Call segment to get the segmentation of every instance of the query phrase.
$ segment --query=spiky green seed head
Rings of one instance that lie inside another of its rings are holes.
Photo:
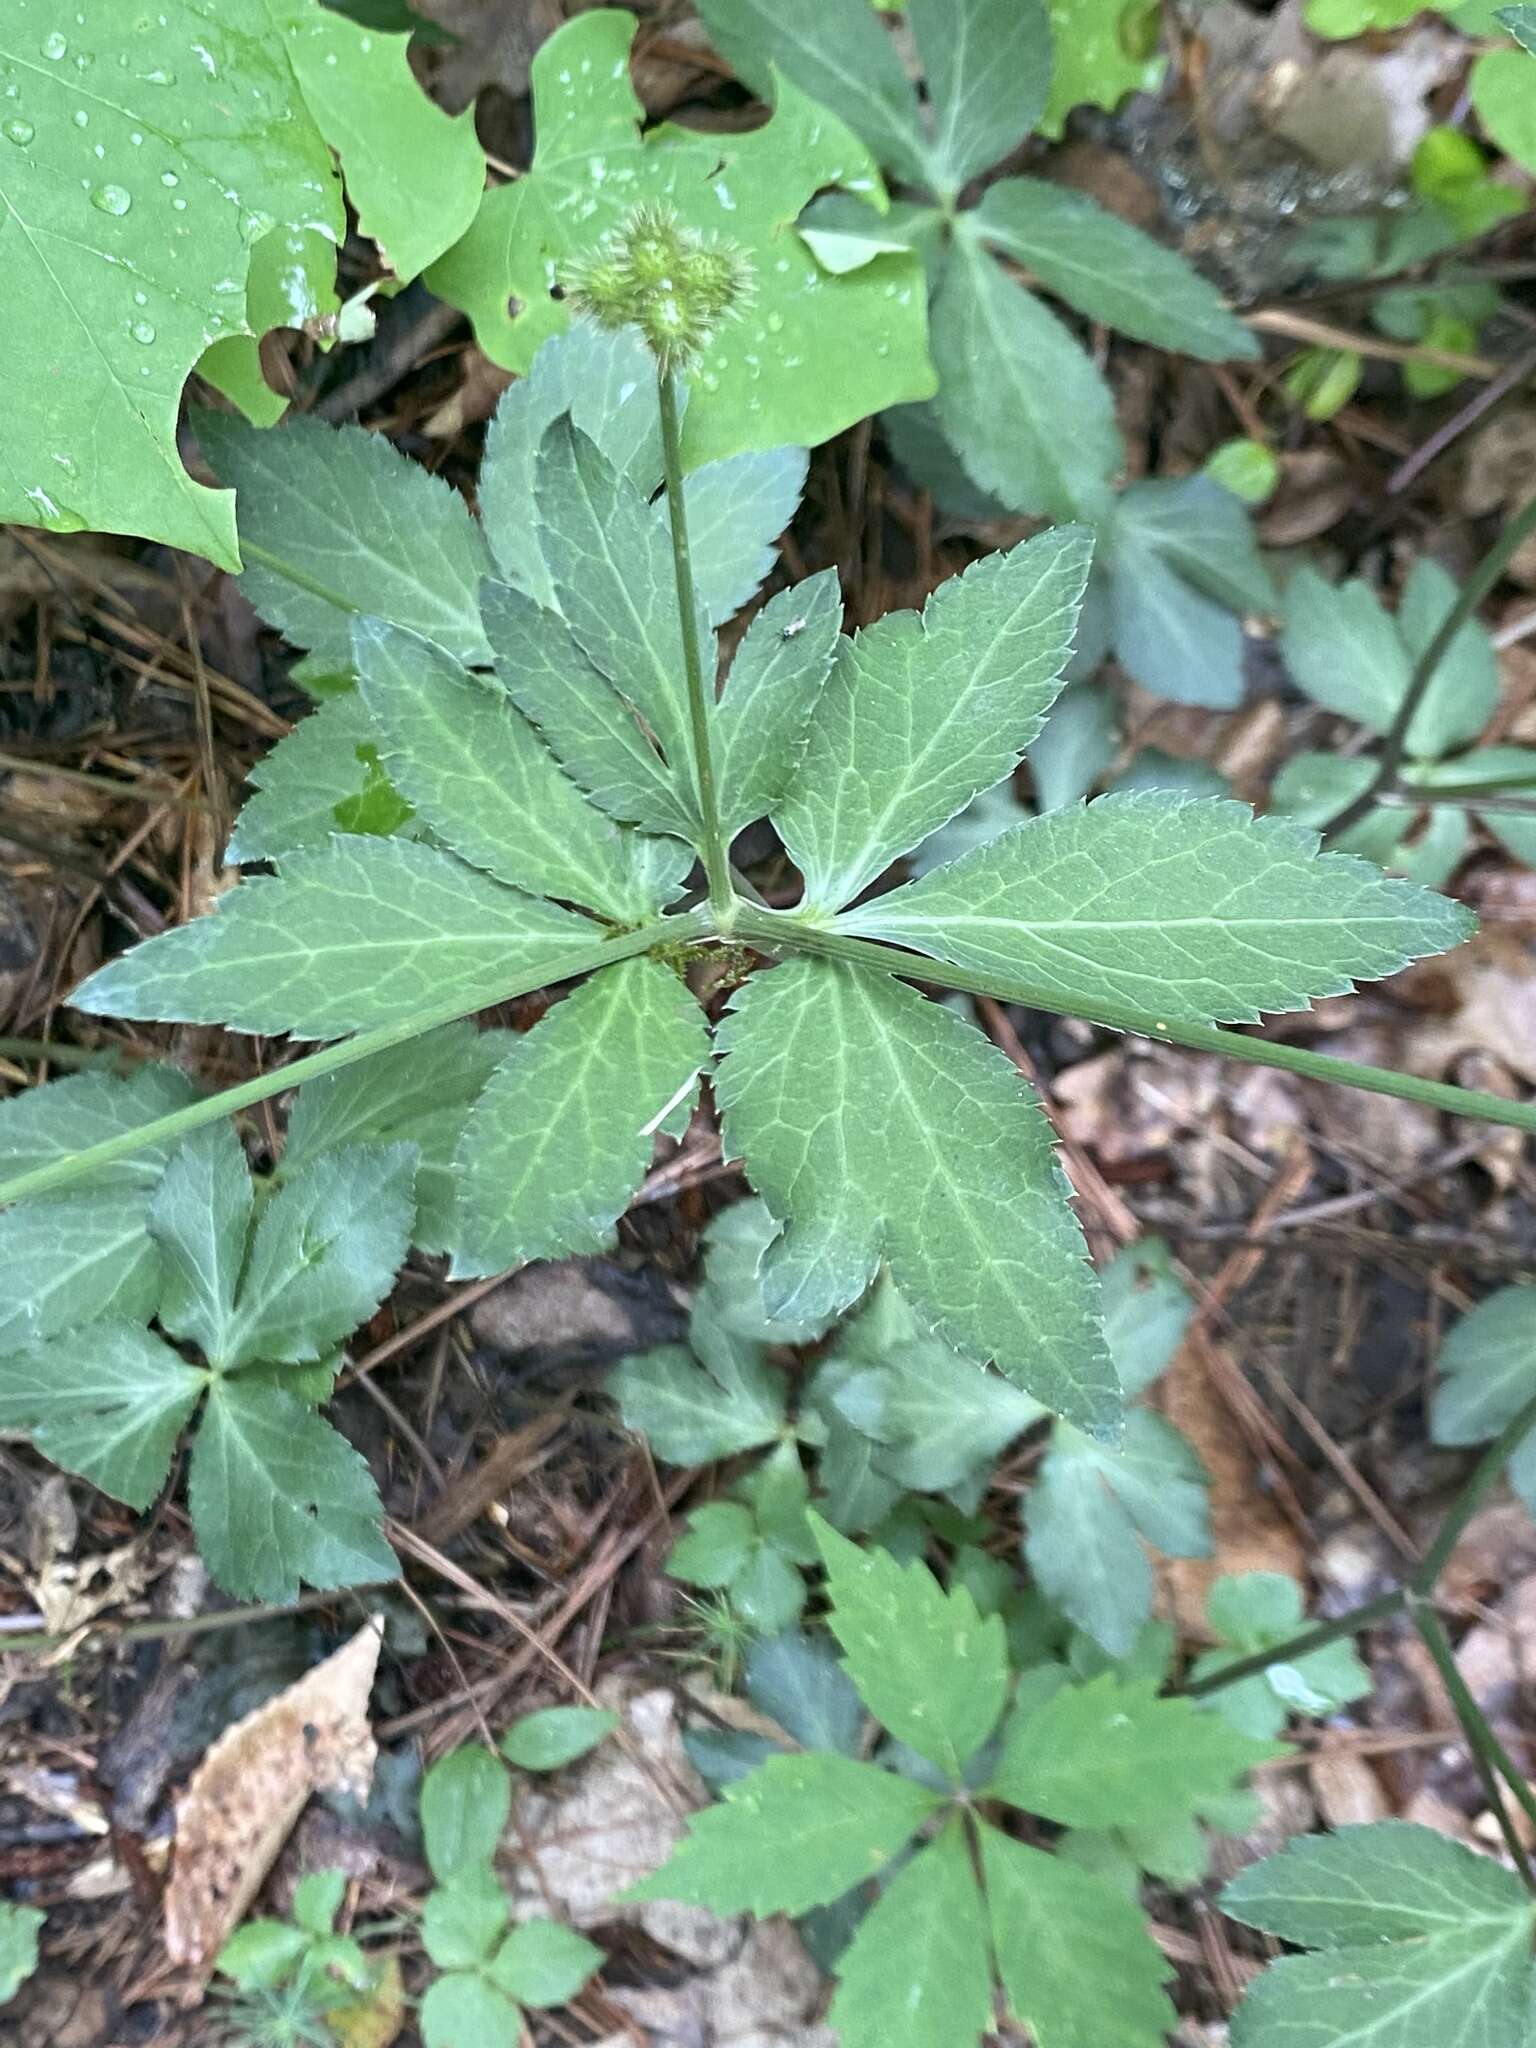
[[[739,246],[683,226],[671,208],[651,204],[639,208],[584,255],[567,264],[563,280],[568,303],[606,328],[637,326],[664,369],[685,368],[706,349],[721,323],[739,315],[754,290],[751,263]]]

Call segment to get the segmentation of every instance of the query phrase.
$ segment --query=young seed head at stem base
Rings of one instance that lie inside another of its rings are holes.
[[[670,207],[648,204],[637,209],[587,253],[570,261],[562,279],[568,303],[606,328],[638,327],[664,371],[686,369],[708,346],[721,322],[740,315],[754,289],[751,261],[736,244],[684,227]]]

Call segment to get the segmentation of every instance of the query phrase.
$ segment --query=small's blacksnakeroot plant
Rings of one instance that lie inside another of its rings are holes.
[[[305,424],[262,439],[209,422],[207,449],[242,489],[251,595],[300,647],[322,707],[263,763],[233,849],[276,870],[230,890],[215,913],[135,948],[76,992],[82,1010],[334,1042],[202,1102],[172,1073],[81,1077],[7,1106],[0,1421],[133,1504],[152,1497],[195,1410],[192,1516],[216,1570],[268,1598],[389,1569],[367,1475],[317,1416],[337,1344],[380,1296],[412,1239],[471,1275],[605,1245],[664,1133],[679,1134],[710,1071],[725,1135],[765,1205],[753,1276],[766,1316],[824,1329],[886,1273],[917,1329],[1049,1409],[1091,1454],[1127,1427],[1099,1294],[1039,1104],[1012,1064],[960,1016],[910,984],[984,994],[1532,1130],[1536,1108],[1227,1031],[1456,944],[1472,927],[1460,907],[1226,799],[1137,791],[1051,811],[879,894],[901,859],[1016,766],[1057,694],[1089,566],[1089,537],[1068,526],[976,563],[927,603],[843,639],[832,573],[779,593],[754,616],[718,690],[710,634],[759,584],[804,476],[799,450],[740,456],[682,474],[685,348],[732,309],[733,257],[652,210],[575,276],[588,314],[505,399],[487,442],[478,525],[454,495],[367,436]],[[1080,1866],[1175,1868],[1169,1834],[1228,1815],[1233,1777],[1265,1750],[1232,1719],[1158,1697],[1163,1668],[1099,1671],[1007,1659],[1028,1618],[981,1611],[997,1562],[962,1546],[951,1591],[882,1552],[861,1553],[794,1503],[826,1566],[850,1675],[907,1771],[840,1755],[773,1757],[705,1819],[655,1891],[794,1912],[888,1878],[844,1962],[836,2015],[847,2048],[889,2038],[946,2048],[990,2024],[993,1979],[1044,2048],[1105,2039],[1151,2048],[1171,2020],[1160,1959],[1124,1889]],[[1383,1613],[1409,1612],[1465,1724],[1518,1877],[1395,1835],[1389,1912],[1336,1908],[1379,1830],[1289,1852],[1333,1918],[1286,1878],[1242,1880],[1232,1910],[1325,1955],[1281,1964],[1242,2009],[1236,2040],[1268,2048],[1299,2010],[1317,2046],[1367,2039],[1381,2014],[1395,2048],[1516,2044],[1529,2003],[1532,1868],[1505,1802],[1536,1803],[1462,1683],[1429,1597],[1460,1526],[1536,1419],[1515,1394],[1444,1429],[1493,1439],[1435,1545],[1401,1592],[1277,1644],[1276,1599],[1222,1603],[1223,1662],[1187,1683],[1202,1698],[1283,1666],[1319,1700],[1348,1698],[1349,1674],[1307,1660]],[[461,2000],[521,2002],[495,1902],[475,1883],[444,1912],[443,1957],[464,1937]],[[258,1194],[222,1118],[302,1082],[285,1156]],[[793,908],[769,909],[731,864],[736,836],[767,818],[803,880]],[[476,1033],[459,1019],[556,983],[573,986],[524,1037]],[[713,951],[738,983],[714,1032],[686,971]],[[1074,1861],[1041,1846],[1041,1825],[1115,1837]],[[1376,773],[1381,787],[1433,661],[1422,658]],[[249,1454],[275,1427],[286,1463]]]

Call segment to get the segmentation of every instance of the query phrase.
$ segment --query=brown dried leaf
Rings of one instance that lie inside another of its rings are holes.
[[[174,1869],[165,1900],[165,1940],[172,1961],[206,1970],[254,1897],[309,1797],[319,1789],[341,1789],[366,1798],[377,1753],[367,1714],[382,1636],[381,1625],[371,1620],[353,1639],[287,1689],[226,1730],[207,1753],[178,1804]]]

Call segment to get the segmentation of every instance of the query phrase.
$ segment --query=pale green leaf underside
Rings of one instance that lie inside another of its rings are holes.
[[[145,1321],[153,1312],[161,1281],[160,1256],[147,1235],[147,1196],[120,1188],[25,1203],[0,1214],[0,1349],[29,1344],[102,1316]]]
[[[45,1455],[139,1512],[147,1507],[165,1481],[177,1440],[204,1390],[208,1375],[186,1364],[169,1346],[138,1324],[107,1319],[0,1359],[0,1428],[27,1428]]]
[[[957,238],[932,308],[932,347],[940,373],[938,407],[944,430],[974,483],[1011,508],[1037,515],[1104,520],[1112,503],[1108,482],[1125,458],[1108,387],[1074,337],[968,233]]]
[[[710,1053],[705,1017],[684,983],[664,965],[639,958],[601,971],[551,1012],[509,1052],[470,1113],[458,1150],[459,1202],[454,1226],[455,1274],[490,1272],[530,1259],[603,1249],[651,1161],[657,1129],[676,1130],[687,1116]]]
[[[966,1355],[995,1361],[1014,1382],[1092,1432],[1114,1433],[1120,1397],[1099,1325],[1095,1291],[1045,1118],[1014,1066],[960,1019],[890,978],[801,959],[759,974],[739,996],[717,1039],[726,1055],[717,1082],[729,1155],[743,1157],[749,1176],[785,1229],[762,1261],[769,1310],[833,1312],[855,1299],[870,1282],[882,1255],[919,1316]]]
[[[623,924],[644,921],[672,898],[692,861],[688,850],[676,841],[645,841],[611,822],[586,800],[500,686],[472,674],[434,644],[375,619],[355,621],[353,639],[360,691],[376,726],[382,758],[393,781],[440,840],[472,864],[529,893],[578,903]]]
[[[1170,701],[1229,711],[1241,703],[1244,692],[1244,636],[1241,621],[1227,607],[1187,581],[1161,552],[1132,536],[1117,541],[1108,568],[1112,640],[1117,660],[1134,682]]]
[[[1349,856],[1318,853],[1316,834],[1281,821],[1253,818],[1246,806],[1219,798],[1184,800],[1144,791],[1042,815],[902,889],[846,914],[842,928],[887,940],[1039,992],[1041,1003],[1070,1012],[1109,1002],[1167,1022],[1253,1021],[1263,1012],[1294,1010],[1452,946],[1470,934],[1474,922],[1461,907]]]
[[[289,1604],[304,1583],[329,1588],[392,1579],[399,1568],[380,1531],[381,1502],[365,1461],[333,1428],[293,1395],[245,1376],[214,1380],[190,1459],[189,1502],[200,1553],[219,1583],[240,1599]]]
[[[738,454],[706,465],[685,478],[684,493],[695,579],[701,605],[712,624],[722,624],[753,595],[778,560],[775,542],[794,518],[806,478],[809,457],[803,448],[784,447]],[[666,509],[663,501],[654,508],[657,517],[666,522]]]
[[[843,1665],[872,1714],[890,1732],[957,1782],[965,1763],[991,1732],[1003,1708],[1008,1682],[1007,1643],[1000,1617],[981,1617],[967,1589],[944,1590],[920,1561],[904,1565],[879,1547],[861,1549],[817,1519],[812,1523],[825,1565],[832,1608],[829,1624],[843,1650]]]
[[[1139,1905],[1061,1858],[1009,1838],[989,1825],[979,1829],[995,1956],[1012,2011],[1028,2027],[1037,2048],[1162,2048],[1175,2022],[1174,2009],[1160,1986],[1172,1974],[1145,1925]]]
[[[1010,178],[989,187],[974,216],[980,235],[1086,316],[1162,348],[1213,360],[1254,358],[1260,351],[1250,332],[1224,308],[1218,291],[1183,259],[1079,192],[1039,179]]]
[[[893,1878],[870,1910],[838,1964],[839,1984],[827,2017],[844,2048],[970,2048],[992,2021],[992,1970],[985,1908],[961,1828],[952,1824]]]
[[[242,330],[255,216],[336,241],[342,229],[339,180],[292,76],[265,0],[163,0],[156,10],[97,5],[83,23],[50,0],[8,0],[0,36],[4,77],[0,209],[6,254],[14,388],[0,473],[0,520],[73,531],[83,527],[140,534],[238,567],[233,499],[192,482],[177,454],[176,427],[182,386],[207,345]]]
[[[284,861],[280,878],[244,880],[212,914],[149,941],[94,974],[72,998],[76,1006],[96,1014],[224,1024],[239,1031],[320,1039],[406,1019],[457,994],[466,1013],[492,1001],[531,963],[548,961],[548,980],[560,978],[562,954],[580,955],[599,930],[583,917],[505,888],[437,849],[400,841],[337,838],[326,851],[297,853]]]
[[[894,861],[1012,769],[1039,730],[1070,652],[1090,556],[1090,536],[1076,529],[1046,533],[1009,551],[985,557],[937,590],[922,612],[891,613],[841,646],[834,672],[820,695],[796,782],[774,813],[774,822],[804,876],[807,903],[832,910],[845,903]]]
[[[643,1434],[657,1457],[677,1465],[701,1465],[774,1441],[784,1423],[784,1384],[763,1365],[759,1348],[748,1340],[720,1332],[710,1351],[708,1368],[683,1346],[667,1346],[623,1360],[607,1381],[626,1426]]]
[[[491,567],[489,552],[464,502],[448,485],[395,450],[384,437],[353,427],[331,428],[311,419],[292,419],[279,430],[258,431],[226,415],[198,415],[199,438],[215,471],[238,489],[242,540],[263,552],[249,561],[241,584],[257,611],[296,644],[343,670],[350,668],[353,613],[378,615],[437,642],[462,660],[483,662],[489,655],[476,604],[479,584]],[[278,564],[286,564],[340,598],[347,609],[292,580]]]
[[[694,1816],[687,1836],[661,1871],[629,1890],[627,1899],[671,1899],[708,1906],[718,1912],[799,1913],[837,1899],[852,1887],[879,1874],[938,1804],[931,1791],[873,1765],[824,1752],[776,1756],[726,1790],[722,1802]]]
[[[1129,485],[1116,500],[1108,541],[1113,552],[1127,542],[1158,557],[1178,577],[1235,613],[1275,609],[1276,589],[1257,547],[1251,520],[1235,496],[1208,477],[1199,474],[1175,479],[1145,479]]]

